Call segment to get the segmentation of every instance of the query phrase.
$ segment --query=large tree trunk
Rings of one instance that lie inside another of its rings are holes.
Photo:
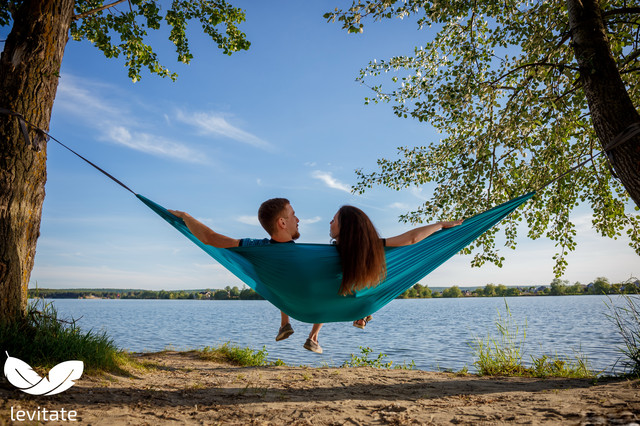
[[[0,321],[14,321],[24,314],[27,301],[27,290],[34,261],[36,243],[39,232],[46,177],[46,144],[42,143],[42,149],[38,152],[24,142],[16,117],[0,116]],[[29,121],[41,129],[48,130],[64,49],[69,37],[69,26],[73,16],[74,0],[26,0],[13,14],[14,23],[0,58],[0,107],[22,114]],[[35,140],[38,136],[36,132],[30,131],[30,137]]]
[[[580,70],[580,76],[587,99],[594,128],[603,148],[610,144],[612,140],[631,125],[640,122],[640,117],[627,92],[611,52],[605,30],[601,6],[599,0],[567,0],[567,6],[573,47]],[[640,208],[640,134],[609,152],[611,166],[633,200]]]

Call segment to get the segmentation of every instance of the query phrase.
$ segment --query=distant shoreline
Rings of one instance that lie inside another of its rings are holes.
[[[396,298],[403,299],[480,297],[521,297],[544,296],[577,295],[628,294],[640,294],[640,280],[630,280],[624,283],[610,284],[606,278],[598,278],[592,283],[585,285],[578,283],[571,285],[567,281],[555,280],[548,286],[510,286],[488,284],[483,287],[430,287],[416,284]],[[176,300],[265,300],[251,288],[226,287],[225,289],[165,290],[119,289],[47,289],[37,288],[28,290],[28,298],[65,299],[101,299]]]

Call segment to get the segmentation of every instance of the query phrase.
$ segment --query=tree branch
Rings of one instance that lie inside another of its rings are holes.
[[[630,63],[636,59],[640,56],[640,49],[636,49],[636,50],[628,55],[625,59],[621,66],[621,68],[623,68]]]
[[[620,74],[626,74],[635,72],[640,71],[640,67],[634,67],[636,68],[632,68],[622,71],[620,71]]]
[[[566,68],[571,69],[575,71],[579,71],[578,68],[563,64],[550,63],[546,62],[538,62],[534,63],[524,64],[512,69],[496,79],[488,83],[489,85],[493,85],[508,76],[522,69],[531,67],[546,66],[556,68]]]
[[[100,7],[80,14],[79,15],[75,15],[73,16],[73,20],[79,20],[96,13],[110,8],[122,3],[128,0],[118,0],[113,3],[106,5]]]
[[[623,15],[640,14],[640,7],[621,7],[623,8],[614,9],[604,12],[603,17],[605,18],[616,15]]]

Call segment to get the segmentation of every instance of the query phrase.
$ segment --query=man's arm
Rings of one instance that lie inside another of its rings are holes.
[[[439,222],[435,224],[428,225],[413,229],[397,236],[386,239],[386,247],[393,247],[404,246],[414,244],[426,238],[432,234],[444,228],[450,228],[459,225],[464,221],[460,220],[444,222]]]
[[[217,233],[187,213],[175,210],[167,210],[172,214],[182,219],[193,235],[197,237],[202,243],[219,248],[223,248],[238,247],[240,240],[231,238],[218,233]]]

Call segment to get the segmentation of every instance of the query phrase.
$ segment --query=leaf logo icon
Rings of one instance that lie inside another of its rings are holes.
[[[82,361],[68,361],[58,364],[51,369],[46,377],[41,377],[35,372],[31,366],[19,359],[11,356],[6,351],[7,357],[4,367],[4,373],[11,384],[26,393],[33,395],[52,395],[60,393],[72,387],[78,379],[82,376],[84,365]]]

